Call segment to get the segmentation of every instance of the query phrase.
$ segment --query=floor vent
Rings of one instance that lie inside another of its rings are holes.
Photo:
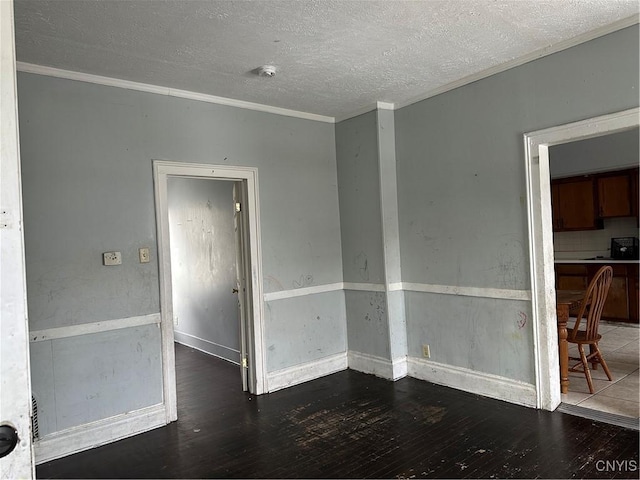
[[[561,403],[557,410],[559,412],[565,413],[589,419],[619,426],[635,430],[640,430],[640,419],[609,413],[569,404]]]
[[[39,439],[38,413],[37,401],[34,395],[32,395],[32,441],[35,441]]]

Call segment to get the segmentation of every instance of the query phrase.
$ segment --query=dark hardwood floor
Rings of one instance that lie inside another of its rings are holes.
[[[638,432],[557,412],[538,411],[408,378],[392,382],[349,370],[271,394],[258,397],[242,393],[238,367],[180,345],[176,345],[179,420],[167,426],[108,445],[37,466],[37,478],[440,478],[638,478]]]

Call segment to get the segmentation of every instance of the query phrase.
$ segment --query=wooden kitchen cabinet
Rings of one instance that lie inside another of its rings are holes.
[[[631,178],[631,198],[632,216],[639,217],[639,210],[640,206],[639,205],[640,201],[639,188],[639,170],[637,169],[632,171]]]
[[[602,319],[617,322],[639,323],[639,311],[640,283],[638,275],[638,263],[613,263],[613,278],[603,310]],[[585,290],[593,277],[604,263],[574,264],[576,263],[567,264],[557,263],[555,267],[557,290]]]
[[[598,214],[599,218],[604,218],[625,217],[633,215],[632,200],[632,175],[627,171],[622,173],[613,175],[604,175],[598,176],[596,180],[598,193]]]
[[[560,191],[559,184],[553,181],[551,183],[551,196],[552,218],[552,227],[554,232],[560,230],[560,220],[561,216],[560,205]]]
[[[627,271],[628,279],[629,305],[629,321],[633,323],[640,323],[640,285],[639,266],[637,262],[633,264],[628,264],[628,273]]]
[[[639,205],[638,182],[639,169],[630,169],[625,170],[551,180],[551,193],[553,224],[553,231],[595,230],[603,228],[603,218],[639,216]]]
[[[627,275],[619,276],[614,275],[602,313],[602,318],[605,319],[620,321],[629,321],[629,307],[628,284]]]
[[[602,222],[596,216],[596,197],[593,177],[575,177],[551,181],[551,196],[554,231],[590,230],[602,228]]]
[[[556,264],[556,290],[586,290],[588,283],[588,279],[587,266],[583,264]]]
[[[626,264],[612,264],[613,270],[613,279],[607,295],[607,299],[604,306],[602,314],[602,318],[606,320],[623,321],[629,321],[629,312],[628,269]],[[594,276],[602,265],[600,264],[590,264],[588,267],[590,280]]]

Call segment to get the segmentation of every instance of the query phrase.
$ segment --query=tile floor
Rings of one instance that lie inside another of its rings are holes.
[[[598,345],[613,376],[613,381],[609,381],[601,367],[592,372],[595,393],[590,395],[584,374],[569,372],[569,393],[562,395],[562,402],[568,404],[634,418],[640,418],[640,405],[639,396],[640,392],[639,377],[640,359],[639,355],[640,329],[636,326],[629,326],[622,324],[612,324],[601,322],[599,331],[603,338]],[[576,345],[570,344],[569,356],[579,357]],[[570,366],[574,365],[576,361],[570,361]],[[568,325],[571,326],[571,319]]]

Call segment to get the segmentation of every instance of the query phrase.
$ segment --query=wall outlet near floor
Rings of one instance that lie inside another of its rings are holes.
[[[423,344],[422,349],[423,357],[426,358],[430,358],[430,348],[428,344]]]
[[[142,263],[149,263],[150,261],[150,251],[148,247],[144,247],[139,249],[139,262]]]
[[[108,266],[121,265],[122,263],[121,252],[104,252],[103,255],[103,265]]]

